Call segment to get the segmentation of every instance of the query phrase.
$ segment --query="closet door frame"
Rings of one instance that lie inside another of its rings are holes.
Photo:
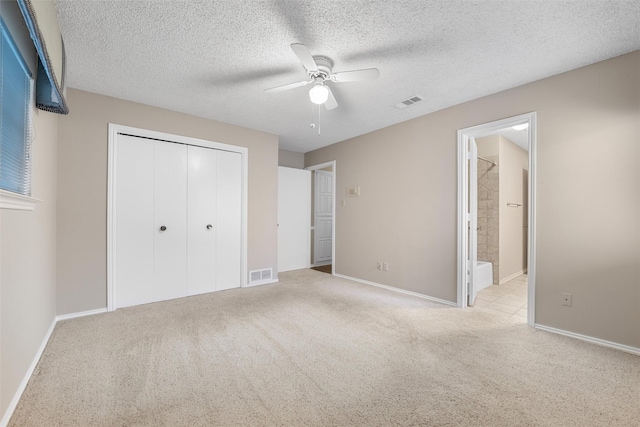
[[[116,246],[116,213],[117,153],[118,135],[123,134],[131,136],[201,147],[237,153],[241,154],[241,216],[241,277],[241,287],[247,286],[247,238],[248,174],[248,148],[188,137],[121,125],[109,123],[108,134],[108,184],[107,217],[107,310],[112,311],[116,309],[116,301],[117,285],[115,280],[117,268],[115,252]]]

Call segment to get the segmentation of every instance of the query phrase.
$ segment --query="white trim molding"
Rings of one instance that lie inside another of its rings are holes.
[[[39,199],[0,189],[0,208],[3,209],[22,210],[31,211],[35,210],[36,204],[42,201]]]
[[[38,363],[51,336],[57,322],[56,318],[54,318],[40,346],[37,351],[35,356],[9,405],[6,410],[0,422],[0,427],[6,427],[8,424],[15,410]]]
[[[515,116],[458,130],[457,139],[458,159],[457,163],[458,173],[458,187],[457,268],[457,306],[462,308],[467,307],[468,286],[467,282],[468,260],[468,245],[467,230],[468,194],[467,147],[469,139],[495,134],[499,130],[522,124],[528,124],[528,156],[529,176],[528,189],[529,193],[528,214],[528,263],[526,271],[528,275],[527,318],[528,325],[533,327],[535,323],[535,293],[536,271],[536,188],[537,112],[531,112]]]
[[[640,348],[625,345],[605,340],[572,332],[560,329],[539,324],[535,324],[534,327],[540,330],[565,336],[598,345],[618,350],[640,356]]]
[[[372,286],[416,297],[449,306],[455,307],[458,305],[454,302],[453,302],[430,296],[390,286],[353,277],[340,274],[333,274],[337,277]]]
[[[248,148],[216,142],[144,129],[109,123],[108,132],[108,157],[107,234],[107,310],[112,311],[116,309],[116,293],[115,274],[117,267],[115,262],[116,232],[116,199],[115,195],[117,177],[115,176],[117,153],[117,134],[124,134],[133,136],[208,148],[238,153],[241,155],[242,196],[241,229],[241,287],[248,287],[247,273],[248,243]]]
[[[90,310],[82,312],[65,314],[56,316],[56,322],[66,320],[82,317],[105,313],[108,311],[106,307],[104,308]]]

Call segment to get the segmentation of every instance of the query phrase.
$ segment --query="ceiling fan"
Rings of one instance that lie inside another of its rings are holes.
[[[378,78],[380,74],[379,70],[375,68],[355,70],[336,73],[332,72],[333,61],[327,57],[318,55],[312,56],[308,48],[302,44],[295,43],[290,46],[300,60],[307,72],[309,79],[264,90],[268,93],[278,92],[308,85],[313,83],[313,87],[310,89],[309,94],[311,101],[316,104],[324,104],[327,110],[331,110],[336,108],[338,104],[330,88],[324,83],[331,82],[337,83],[369,80],[373,80]]]

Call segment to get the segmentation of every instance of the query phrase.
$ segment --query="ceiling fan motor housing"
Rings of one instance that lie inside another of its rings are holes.
[[[332,71],[333,61],[329,58],[325,56],[312,56],[317,65],[318,69],[317,71],[308,71],[309,76],[315,79],[321,78],[323,81],[330,78]]]

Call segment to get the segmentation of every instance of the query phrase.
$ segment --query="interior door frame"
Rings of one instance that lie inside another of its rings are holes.
[[[467,224],[468,200],[468,173],[467,168],[468,152],[467,148],[470,136],[476,138],[490,135],[501,129],[523,124],[529,124],[528,133],[528,164],[529,170],[528,193],[528,265],[527,322],[530,327],[535,325],[535,295],[536,273],[536,173],[537,133],[537,112],[531,112],[458,130],[457,134],[458,164],[458,224],[457,279],[457,306],[463,308],[467,307],[467,272],[469,267],[467,258],[468,242]]]
[[[477,280],[477,254],[478,232],[477,228],[478,222],[478,191],[477,180],[478,176],[477,155],[478,150],[476,141],[474,137],[468,135],[467,139],[468,151],[468,173],[470,174],[466,182],[470,183],[476,181],[476,186],[469,185],[467,189],[469,196],[467,199],[469,204],[468,209],[470,216],[467,220],[468,226],[468,243],[467,260],[472,264],[467,266],[468,270],[467,293],[467,306],[471,299],[471,305],[474,304],[477,293],[476,278]]]
[[[332,256],[332,269],[331,274],[335,275],[337,261],[336,252],[336,196],[337,168],[336,161],[335,160],[327,162],[306,167],[303,169],[313,171],[323,169],[331,166],[333,175],[332,186]],[[315,232],[314,234],[314,245],[315,243]],[[313,196],[315,199],[315,191]],[[315,219],[315,213],[314,216]]]
[[[196,146],[237,153],[241,154],[241,201],[242,205],[241,210],[241,287],[247,286],[247,268],[248,238],[247,230],[248,206],[248,148],[172,134],[110,123],[108,127],[108,183],[107,206],[107,310],[112,311],[116,309],[116,297],[117,287],[115,281],[115,273],[117,268],[115,255],[116,241],[116,194],[117,136],[120,134],[174,143]]]

